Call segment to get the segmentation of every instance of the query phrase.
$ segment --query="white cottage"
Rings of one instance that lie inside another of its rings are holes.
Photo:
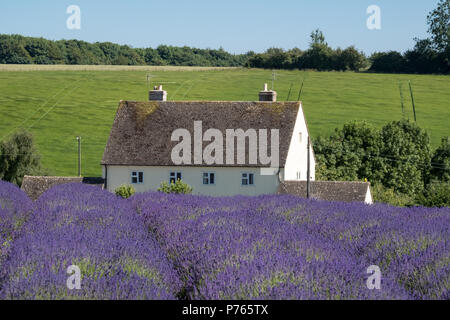
[[[274,194],[278,192],[281,181],[306,181],[308,169],[308,144],[309,134],[301,102],[276,102],[276,92],[268,90],[266,85],[260,93],[258,102],[201,101],[167,101],[167,92],[160,87],[149,92],[149,102],[124,101],[120,102],[101,164],[106,188],[111,191],[124,184],[132,184],[138,193],[157,189],[163,181],[172,182],[180,179],[192,186],[195,194],[218,196]],[[315,181],[315,157],[311,146],[309,159],[310,163],[310,179]]]

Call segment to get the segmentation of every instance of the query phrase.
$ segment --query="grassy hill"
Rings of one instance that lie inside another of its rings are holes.
[[[265,70],[197,68],[163,68],[141,67],[137,68],[81,66],[45,67],[33,66],[32,71],[26,66],[3,66],[0,70],[0,141],[19,128],[27,129],[34,134],[44,164],[54,175],[75,175],[77,171],[77,149],[76,136],[82,136],[82,172],[84,176],[101,175],[100,162],[119,100],[148,100],[147,74],[151,75],[151,86],[162,83],[168,92],[168,100],[256,100],[264,82],[271,83],[271,71]],[[408,79],[413,84],[418,123],[430,133],[433,146],[437,146],[442,136],[450,134],[449,124],[450,116],[450,76],[368,74],[325,72],[277,71],[275,86],[279,100],[286,100],[292,83],[290,100],[296,100],[301,82],[305,78],[302,99],[311,134],[315,137],[330,134],[335,128],[350,120],[366,120],[378,126],[402,117],[398,86],[399,80],[403,83],[406,117],[413,119],[411,103],[409,96]]]

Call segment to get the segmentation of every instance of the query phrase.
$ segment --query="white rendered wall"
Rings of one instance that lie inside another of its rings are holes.
[[[128,166],[107,166],[107,189],[112,192],[121,185],[126,184],[131,184],[131,175],[133,171],[140,171],[144,173],[144,183],[140,184],[132,184],[136,192],[155,191],[158,189],[162,181],[169,181],[170,171],[182,172],[182,180],[193,188],[193,194],[198,194],[216,196],[249,195],[276,194],[279,186],[279,176],[283,177],[284,171],[282,168],[280,175],[260,176],[260,168],[220,167],[186,167],[176,166],[172,167]],[[242,186],[241,181],[242,173],[254,173],[254,185],[250,186]],[[215,173],[215,185],[203,185],[203,172],[211,172]]]
[[[285,167],[285,175],[284,180],[288,181],[301,180],[307,180],[307,143],[309,136],[307,127],[301,103],[300,104],[296,122],[291,140],[286,162]],[[310,174],[311,180],[315,180],[315,161],[313,151],[313,147],[311,144],[310,159]],[[300,172],[300,180],[297,176],[297,172]],[[300,138],[300,132],[301,134],[301,141]]]

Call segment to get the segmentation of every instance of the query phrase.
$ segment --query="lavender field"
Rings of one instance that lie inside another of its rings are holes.
[[[0,181],[0,299],[450,299],[450,208],[399,208],[388,206],[322,202],[287,196],[274,196],[215,198],[154,193],[138,194],[126,200],[92,186],[72,184],[54,187],[33,204],[19,188]],[[67,268],[70,264],[79,266],[82,274],[81,290],[67,289]],[[369,290],[366,285],[367,267],[377,265],[381,270],[381,289]]]

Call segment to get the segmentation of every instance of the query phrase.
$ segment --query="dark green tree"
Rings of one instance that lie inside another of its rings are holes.
[[[450,181],[442,182],[434,181],[427,186],[423,193],[419,194],[416,198],[416,202],[420,205],[431,207],[450,207]]]
[[[382,128],[380,133],[382,146],[380,151],[383,162],[383,167],[381,181],[384,186],[388,188],[392,188],[397,192],[411,195],[415,195],[422,192],[429,179],[429,175],[431,163],[430,140],[428,134],[414,123],[407,120],[393,121]]]
[[[319,138],[314,143],[314,149],[318,164],[316,175],[318,180],[359,180],[380,181],[382,174],[382,161],[378,156],[380,152],[381,142],[379,132],[373,127],[365,122],[352,122],[344,125],[342,129],[336,129],[334,133],[328,138]]]
[[[372,64],[370,70],[374,72],[393,73],[399,73],[404,72],[405,68],[405,60],[402,54],[398,52],[394,51],[390,51],[388,52],[382,52],[374,53],[370,58]]]
[[[450,181],[450,137],[443,137],[441,143],[441,144],[435,151],[431,160],[432,166],[431,175],[431,179],[435,179],[439,181]]]
[[[27,132],[19,132],[14,134],[13,134],[10,140],[1,142],[0,145],[0,179],[13,183],[21,187],[23,177],[26,175],[34,175],[41,171],[40,157],[35,148],[32,135]]]
[[[432,44],[435,49],[440,52],[449,51],[450,47],[450,0],[440,0],[436,8],[427,16],[427,20],[429,28],[429,32],[431,35]]]

